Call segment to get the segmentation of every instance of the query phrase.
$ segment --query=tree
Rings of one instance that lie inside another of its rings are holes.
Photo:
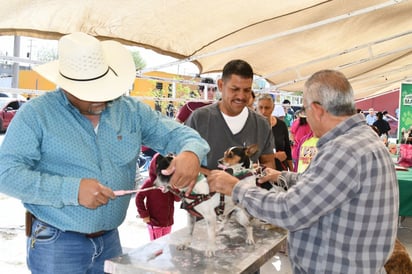
[[[50,48],[46,47],[41,47],[37,52],[37,57],[36,59],[45,63],[48,62],[52,61],[57,59],[58,55],[57,53],[57,49]]]
[[[131,51],[132,56],[135,64],[136,70],[140,70],[146,67],[146,63],[144,59],[141,56],[139,51]]]

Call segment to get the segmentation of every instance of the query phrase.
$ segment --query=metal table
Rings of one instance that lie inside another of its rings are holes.
[[[233,220],[230,220],[225,226],[224,230],[217,235],[217,251],[214,257],[205,257],[204,252],[206,244],[208,240],[205,222],[203,220],[196,223],[192,243],[188,249],[178,251],[177,247],[186,241],[188,237],[188,228],[184,228],[151,242],[128,253],[105,262],[105,272],[118,274],[125,273],[198,273],[252,273],[258,270],[263,264],[274,256],[287,236],[287,231],[275,226],[265,224],[256,220],[254,223],[254,233],[255,245],[246,245],[245,240],[246,230]]]

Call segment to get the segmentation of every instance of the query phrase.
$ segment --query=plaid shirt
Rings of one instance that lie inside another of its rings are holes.
[[[289,230],[288,240],[289,255],[294,273],[385,273],[384,264],[391,253],[396,238],[399,197],[397,179],[393,163],[387,149],[374,132],[367,125],[363,116],[359,114],[349,118],[320,138],[317,144],[318,152],[306,171],[302,174],[281,172],[291,187],[284,193],[268,192],[241,181],[233,190],[233,200],[246,208],[252,215]]]

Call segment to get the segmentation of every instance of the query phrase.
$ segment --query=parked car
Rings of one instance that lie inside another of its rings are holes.
[[[21,106],[21,105],[27,101],[23,100],[20,100],[16,98],[0,97],[0,132],[2,132],[6,131],[6,130],[17,111]]]
[[[26,99],[25,97],[20,94],[5,92],[0,92],[0,97],[3,98],[12,98],[21,100],[25,101]]]

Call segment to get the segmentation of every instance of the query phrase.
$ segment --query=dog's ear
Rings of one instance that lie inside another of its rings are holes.
[[[166,157],[162,156],[164,155],[158,154],[156,158],[156,165],[160,165],[158,164]]]
[[[173,157],[169,155],[163,156],[159,154],[156,159],[156,164],[157,170],[162,170],[168,168],[170,164],[173,159]]]
[[[253,144],[249,146],[246,149],[246,154],[249,158],[250,157],[255,154],[258,150],[258,144]]]

